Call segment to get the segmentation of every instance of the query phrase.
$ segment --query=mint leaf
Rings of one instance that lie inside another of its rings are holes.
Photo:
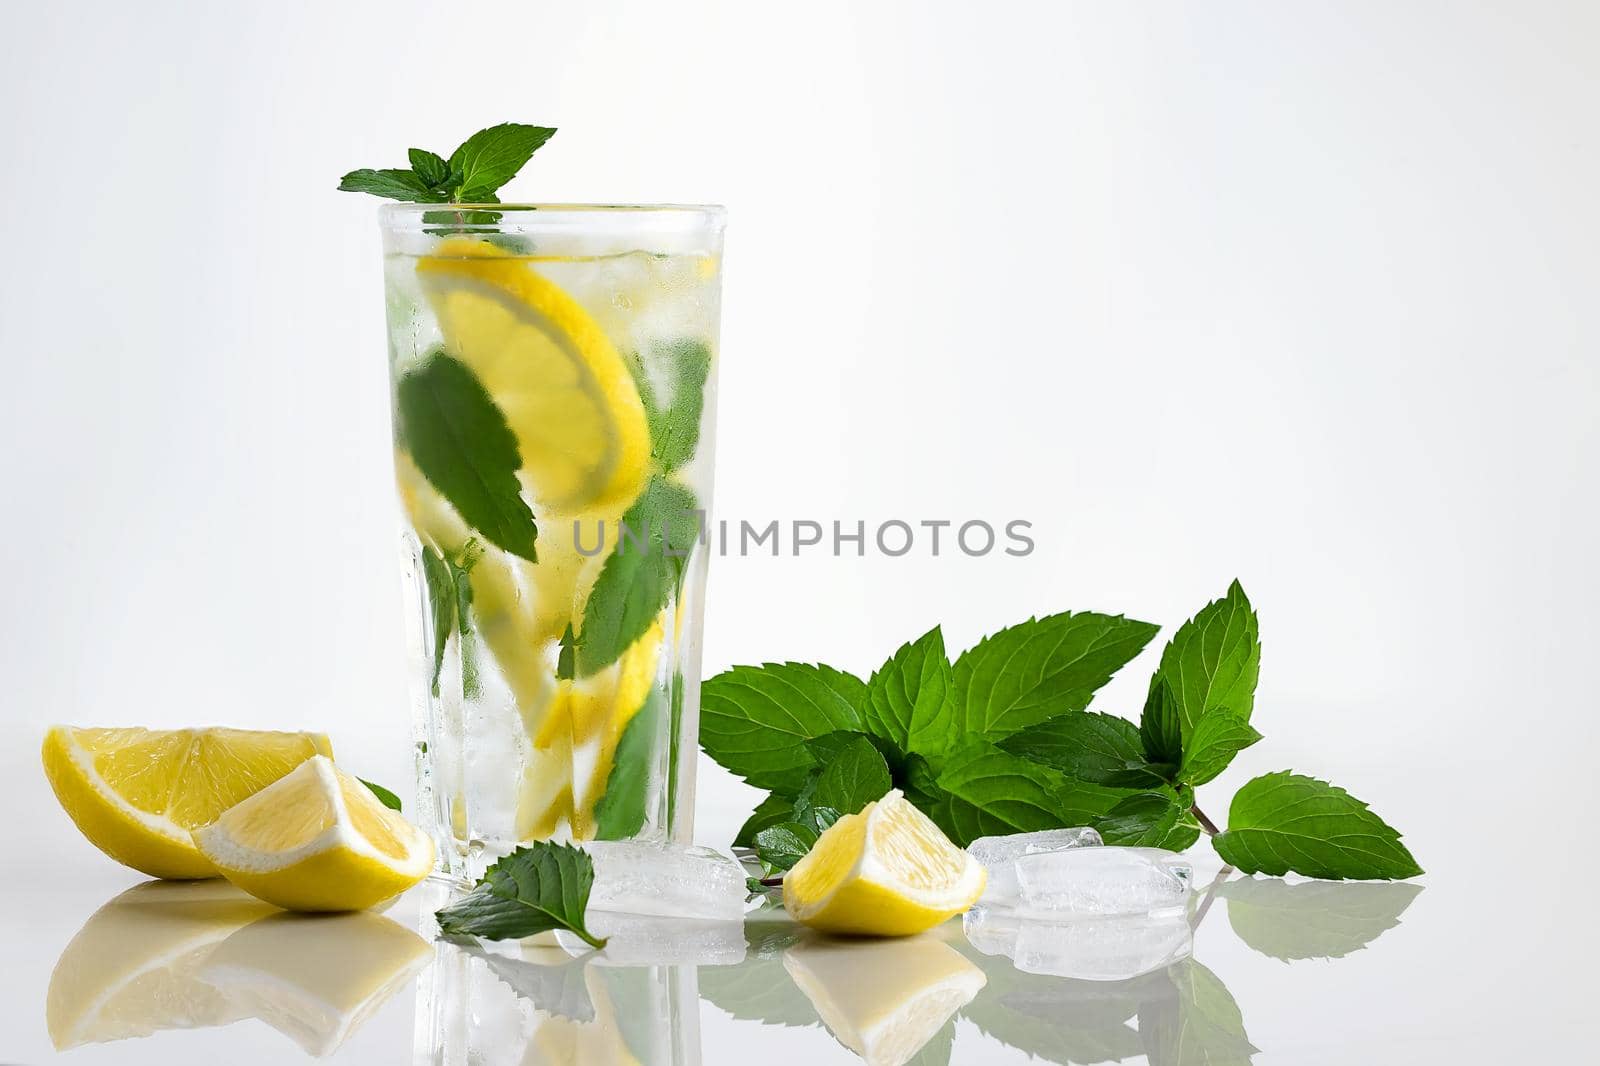
[[[794,803],[792,798],[772,793],[762,800],[736,833],[733,843],[734,847],[754,847],[757,834],[763,829],[789,821],[793,811]]]
[[[628,721],[617,744],[603,793],[594,809],[597,840],[620,840],[635,837],[646,823],[650,781],[656,761],[654,757],[662,725],[661,717],[666,698],[660,689],[652,688],[646,697],[645,703]]]
[[[432,694],[437,698],[440,694],[440,678],[445,650],[456,620],[456,590],[450,569],[442,556],[429,546],[423,545],[421,555],[421,561],[432,632]]]
[[[359,169],[343,175],[338,190],[366,193],[395,200],[428,203],[445,202],[448,198],[444,193],[431,189],[427,183],[413,171],[404,169]]]
[[[589,856],[575,847],[548,842],[521,846],[491,866],[467,895],[434,914],[443,936],[475,936],[492,940],[524,938],[548,930],[569,930],[598,950],[606,943],[592,935],[583,924],[593,879],[593,865]]]
[[[1178,779],[1192,786],[1203,784],[1217,777],[1227,766],[1238,752],[1262,739],[1261,734],[1233,712],[1217,706],[1202,715],[1195,723],[1185,748],[1182,762],[1177,775]]]
[[[1310,877],[1331,880],[1354,879],[1402,879],[1423,873],[1413,857],[1400,841],[1400,834],[1346,791],[1321,780],[1284,771],[1255,778],[1238,791],[1231,804],[1227,830],[1211,839],[1220,857],[1243,872],[1279,875],[1292,871]]]
[[[487,391],[463,362],[438,352],[400,379],[397,388],[397,411],[400,434],[414,461],[428,480],[472,527],[496,546],[530,561],[535,561],[536,526],[530,509],[522,498],[516,472],[521,465],[517,441]]]
[[[1125,798],[1092,823],[1107,845],[1142,846],[1162,848],[1173,851],[1182,851],[1193,845],[1201,835],[1201,827],[1186,804],[1171,793],[1147,792]]]
[[[645,412],[651,441],[652,455],[663,472],[671,473],[694,457],[698,444],[706,387],[712,360],[710,349],[699,339],[686,339],[669,344],[663,352],[652,352],[651,365],[664,365],[666,369],[664,391],[653,381],[637,355],[629,361]]]
[[[437,189],[446,184],[450,176],[449,164],[437,154],[423,149],[413,148],[407,153],[414,175],[426,186],[431,189]]]
[[[576,676],[575,658],[576,654],[576,638],[570,621],[558,641],[559,647],[556,674],[557,680],[573,680]]]
[[[454,201],[470,203],[493,202],[496,192],[514,176],[539,148],[555,134],[556,129],[513,123],[506,123],[481,130],[470,137],[449,157],[448,166],[456,185]]]
[[[612,663],[649,628],[677,590],[687,555],[695,547],[700,531],[694,494],[681,485],[654,476],[636,501],[623,516],[615,540],[586,603],[576,645],[575,662],[577,677],[588,677]]]
[[[1249,721],[1260,665],[1259,623],[1239,582],[1235,579],[1225,596],[1207,605],[1179,629],[1163,652],[1158,674],[1171,683],[1183,737],[1187,740],[1200,716],[1217,706]]]
[[[1032,831],[1090,824],[1132,793],[1069,779],[1059,772],[1001,750],[979,736],[962,742],[947,758],[935,781],[939,795],[929,815],[962,848],[981,836]]]
[[[962,654],[953,667],[957,734],[999,737],[1060,714],[1085,709],[1093,695],[1122,666],[1132,659],[1157,632],[1157,626],[1119,616],[1069,612],[1031,620],[1000,631]]]
[[[1176,766],[1181,762],[1183,753],[1182,726],[1179,714],[1177,697],[1169,680],[1158,672],[1152,681],[1141,716],[1140,731],[1141,745],[1147,758],[1153,763]]]
[[[373,782],[357,778],[361,783],[370,790],[377,799],[388,809],[398,812],[402,811],[402,803],[398,796],[391,791]]]
[[[794,796],[802,788],[814,765],[802,742],[839,730],[858,731],[865,729],[861,709],[866,699],[866,684],[852,675],[824,666],[796,663],[768,663],[758,667],[738,666],[706,680],[701,693],[700,741],[703,749],[713,760],[755,786]]]
[[[772,874],[780,873],[791,868],[807,854],[820,835],[812,828],[798,823],[784,823],[761,830],[755,837],[755,850],[764,870]]]
[[[1126,787],[1159,787],[1167,781],[1160,771],[1146,761],[1138,729],[1126,720],[1112,715],[1084,711],[1060,715],[1036,724],[1002,739],[998,746],[1003,750],[1056,769],[1073,778],[1099,784]]]
[[[856,814],[868,804],[884,796],[893,786],[889,769],[884,757],[870,740],[862,736],[850,743],[823,767],[806,797],[812,807],[833,809],[843,814]]]
[[[1220,885],[1218,895],[1227,900],[1229,924],[1244,943],[1262,954],[1285,961],[1318,958],[1339,958],[1359,950],[1400,923],[1400,917],[1423,887],[1409,883],[1341,883],[1314,881],[1293,884],[1275,878],[1239,878]]]
[[[903,751],[939,756],[951,747],[954,725],[954,707],[952,689],[952,668],[947,658],[941,628],[936,626],[920,638],[903,645],[868,681],[868,701],[864,709],[867,727],[873,733],[890,741]]]

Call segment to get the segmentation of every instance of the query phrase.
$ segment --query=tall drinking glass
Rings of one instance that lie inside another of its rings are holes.
[[[723,211],[712,206],[394,205],[382,208],[397,483],[405,523],[404,558],[414,689],[421,818],[437,839],[442,873],[468,877],[525,840],[691,840],[697,734],[701,627],[711,495]]]

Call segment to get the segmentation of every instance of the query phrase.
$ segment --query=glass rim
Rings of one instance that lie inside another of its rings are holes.
[[[721,227],[725,222],[726,210],[722,205],[664,203],[642,204],[601,203],[435,203],[395,202],[379,205],[379,223],[385,230],[428,232],[450,229],[477,231],[589,228],[639,228],[679,232]],[[492,212],[501,216],[493,221],[473,219],[459,223],[426,219],[426,215],[437,212]]]

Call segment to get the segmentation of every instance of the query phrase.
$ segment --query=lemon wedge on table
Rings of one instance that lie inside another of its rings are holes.
[[[47,731],[42,750],[44,769],[59,802],[85,836],[111,858],[154,877],[178,879],[216,877],[219,870],[194,846],[190,830],[211,823],[224,811],[276,781],[313,756],[331,754],[329,740],[320,734],[214,729],[159,731],[136,728],[100,729],[57,726]]]
[[[566,513],[628,503],[643,486],[650,454],[649,434],[642,401],[629,369],[599,324],[578,302],[526,261],[483,241],[459,238],[442,241],[431,255],[419,258],[416,268],[436,316],[448,352],[473,371],[505,417],[518,442],[525,475],[539,504],[535,511]]]
[[[430,837],[381,804],[361,782],[337,770],[330,759],[318,755],[273,785],[225,812],[216,822],[194,833],[195,843],[227,880],[258,898],[289,910],[314,911],[361,910],[388,899],[418,883],[432,868],[435,852]]]
[[[856,814],[843,816],[820,836],[810,851],[785,875],[783,899],[787,911],[801,923],[835,933],[898,936],[922,932],[967,909],[981,895],[986,879],[984,867],[951,841],[896,789]]]

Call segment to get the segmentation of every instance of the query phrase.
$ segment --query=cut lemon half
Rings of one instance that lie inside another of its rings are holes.
[[[567,513],[628,504],[642,488],[651,449],[643,405],[631,372],[599,324],[576,300],[522,259],[483,241],[458,238],[441,241],[433,255],[419,258],[416,269],[433,308],[448,352],[469,366],[493,398],[519,442],[524,474],[538,503],[535,511]]]
[[[871,1066],[901,1066],[913,1058],[959,1009],[969,1003],[987,983],[983,972],[950,946],[925,936],[883,944],[842,941],[805,942],[785,951],[783,966],[836,1038]]]
[[[981,894],[987,877],[981,864],[955,845],[896,789],[856,814],[847,815],[828,828],[784,878],[784,905],[796,920],[816,928],[836,933],[898,936],[922,932],[967,909]]]
[[[47,731],[42,750],[44,769],[59,802],[85,836],[109,857],[152,876],[177,879],[215,877],[219,871],[193,845],[191,830],[211,823],[224,811],[283,777],[312,756],[332,754],[328,739],[320,734],[212,729],[156,731],[139,728],[103,729],[56,726]]]
[[[341,911],[365,909],[390,898],[418,883],[432,868],[435,850],[430,837],[381,804],[363,783],[337,770],[329,758],[316,756],[272,786],[228,810],[215,823],[193,834],[199,849],[229,881],[252,895],[286,909],[304,911]]]

